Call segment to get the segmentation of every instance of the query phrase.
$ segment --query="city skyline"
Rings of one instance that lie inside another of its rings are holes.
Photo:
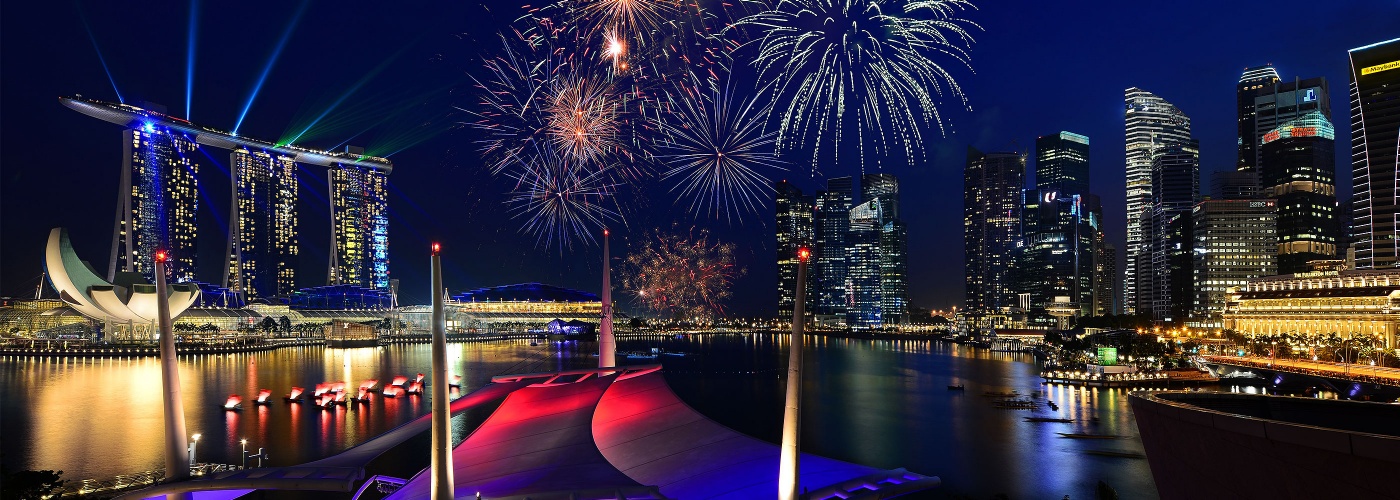
[[[1007,70],[1003,54],[1022,37],[1007,35],[1006,27],[1014,25],[1006,13],[984,5],[980,21],[987,30],[974,49],[979,75],[968,77],[978,85],[969,85],[970,99],[974,111],[953,116],[954,134],[947,139],[928,139],[932,153],[925,167],[906,172],[901,168],[887,167],[908,186],[928,186],[930,195],[912,201],[905,199],[901,217],[909,224],[910,269],[909,288],[913,304],[926,307],[941,307],[957,303],[961,299],[960,269],[948,269],[935,263],[946,261],[960,261],[936,243],[955,227],[957,219],[948,217],[937,201],[948,194],[946,188],[961,167],[961,152],[967,144],[991,144],[990,151],[1013,140],[1019,141],[1018,150],[1027,151],[1033,138],[1050,130],[1071,130],[1096,138],[1093,159],[1095,194],[1104,193],[1104,207],[1120,206],[1111,186],[1121,174],[1121,147],[1114,144],[1112,128],[1105,128],[1104,123],[1120,120],[1098,118],[1085,120],[1082,127],[1069,118],[1046,118],[1046,114],[1071,103],[1047,102],[1038,109],[1023,108],[1019,112],[1007,107],[1024,98],[995,93],[999,89],[988,81]],[[390,262],[394,262],[393,274],[411,284],[422,283],[421,263],[395,259],[392,254],[397,248],[412,247],[420,242],[471,228],[472,237],[449,235],[445,239],[448,247],[469,249],[482,253],[483,261],[502,262],[506,265],[486,267],[469,266],[448,274],[449,287],[466,288],[522,281],[546,281],[579,288],[594,288],[589,275],[597,273],[596,264],[567,264],[571,261],[592,263],[597,260],[593,255],[600,251],[595,247],[588,247],[561,258],[559,252],[536,249],[529,238],[519,234],[511,225],[492,224],[490,214],[498,210],[493,201],[499,199],[502,188],[485,181],[467,182],[475,175],[463,171],[473,169],[468,137],[459,136],[448,139],[441,135],[419,146],[404,149],[402,154],[414,159],[416,174],[396,178],[390,185],[389,218],[403,220],[405,225],[395,224],[395,240],[402,243],[391,246]],[[1208,78],[1199,72],[1186,76],[1166,69],[1115,74],[1111,78],[1092,82],[1093,98],[1078,97],[1069,99],[1077,109],[1098,102],[1104,111],[1103,116],[1113,115],[1113,92],[1102,92],[1103,88],[1137,86],[1152,90],[1182,108],[1193,118],[1193,132],[1200,128],[1203,120],[1214,123],[1215,132],[1192,133],[1202,140],[1202,175],[1233,165],[1235,123],[1232,88],[1242,68],[1272,62],[1284,75],[1322,75],[1332,82],[1332,99],[1342,99],[1336,94],[1346,91],[1334,82],[1344,81],[1345,74],[1334,69],[1312,69],[1344,67],[1346,49],[1385,39],[1376,26],[1362,26],[1367,29],[1347,31],[1347,40],[1355,36],[1357,43],[1348,45],[1335,38],[1320,46],[1242,49],[1240,55],[1211,55],[1210,68],[1220,78]],[[92,43],[78,25],[78,31],[57,45],[57,50],[76,61],[73,70],[83,75],[81,89],[71,82],[58,85],[42,83],[33,87],[51,104],[53,96],[70,92],[101,96],[111,87],[94,54]],[[184,91],[170,84],[168,91],[160,91],[158,85],[142,82],[137,73],[133,73],[132,54],[125,55],[102,25],[94,25],[94,34],[113,74],[113,79],[129,100],[152,100],[175,104],[185,95]],[[295,136],[301,127],[289,124],[296,122],[295,116],[287,116],[293,109],[314,107],[292,105],[279,112],[277,108],[291,98],[301,98],[304,94],[290,90],[275,76],[262,91],[246,121],[239,127],[250,134],[274,136],[277,129],[285,127],[292,128],[290,136]],[[751,217],[736,227],[702,221],[703,225],[722,230],[727,238],[752,247],[737,257],[750,271],[746,280],[772,275],[764,262],[774,249],[756,235],[771,234],[771,227]],[[206,121],[202,116],[217,116],[221,109],[239,110],[247,93],[238,82],[244,82],[262,66],[260,62],[251,62],[241,71],[242,77],[226,79],[232,84],[203,90],[196,82],[196,92],[217,94],[193,100],[193,119]],[[30,281],[37,276],[37,260],[33,266],[33,277],[23,276],[31,251],[7,245],[4,258],[5,272],[0,290],[7,294],[24,295],[32,291]],[[59,225],[72,226],[77,242],[94,246],[93,224],[71,223],[71,219],[81,215],[74,214],[43,222],[20,221],[6,216],[8,241],[21,242],[24,234]],[[45,127],[65,128],[67,140],[85,144],[107,144],[91,126],[74,123],[79,117],[62,118],[57,111],[22,113]],[[326,238],[302,233],[303,258],[301,286],[325,283],[324,277],[313,276],[323,272],[306,263],[318,262],[327,257]],[[629,224],[648,225],[648,221],[663,218],[693,221],[664,197],[654,197],[651,203],[659,213],[670,213],[669,217],[652,214],[632,214]],[[415,48],[417,61],[429,60],[433,54],[452,52],[456,55],[471,51],[439,41]],[[199,222],[213,224],[218,222],[204,215],[215,207],[226,207],[228,202],[219,198],[220,187],[200,186],[211,192],[208,198],[201,200]],[[300,31],[287,42],[285,59],[310,50],[324,50],[323,46],[309,42]],[[826,179],[820,176],[813,178],[800,170],[775,177],[787,177],[808,192],[815,191]],[[1122,242],[1122,213],[1105,213],[1110,243]],[[7,214],[15,213],[15,206],[27,201],[23,196],[9,196],[13,189],[23,189],[25,180],[11,180],[5,184]],[[6,165],[32,163],[56,166],[51,160],[32,161],[32,157],[9,148]],[[768,293],[744,291],[749,295],[736,296],[734,303],[773,303]],[[356,86],[354,81],[347,79],[327,86],[331,99]],[[184,72],[184,51],[180,50],[178,65],[172,60],[159,70],[170,76]],[[84,158],[111,158],[98,147],[86,147],[100,151],[72,151],[60,156],[77,155]],[[860,174],[860,170],[827,166],[822,173],[835,176]],[[286,75],[286,71],[298,71],[287,59],[274,67],[273,75]],[[321,227],[309,219],[327,217],[305,211],[299,225],[306,227]],[[535,262],[566,263],[558,271],[541,271]],[[1194,93],[1209,94],[1211,100],[1227,103],[1221,106],[1204,106]],[[286,16],[262,21],[278,31],[288,23]],[[444,173],[457,179],[453,182],[433,187],[432,179]],[[97,169],[113,161],[83,160],[84,170]],[[1348,5],[1333,15],[1338,23],[1347,18],[1345,9],[1370,10]],[[233,124],[238,113],[223,113],[227,118],[207,121],[220,124]],[[1024,126],[1004,127],[995,124],[1003,120],[1028,121]],[[223,258],[203,259],[201,265],[223,267]],[[201,60],[197,71],[211,71],[219,65]],[[733,312],[738,315],[760,315],[761,309],[745,310],[741,307]],[[197,73],[195,81],[213,82],[220,78]],[[302,178],[302,185],[310,187],[319,186],[316,179]],[[460,215],[471,215],[465,224],[448,224],[444,221],[461,221]],[[203,13],[206,17],[226,15],[212,8]],[[411,287],[408,292],[423,297],[422,286]],[[110,199],[112,188],[94,192],[93,199],[104,193]],[[339,137],[320,145],[327,147],[347,138]],[[319,109],[304,109],[295,113],[319,114]],[[218,36],[214,28],[203,26],[209,33],[202,36]],[[1086,96],[1089,88],[1072,92],[1076,96]],[[353,136],[358,130],[348,129],[339,135]],[[1164,15],[1190,16],[1184,12],[1171,11]],[[485,227],[477,227],[471,222],[486,219]],[[415,61],[415,70],[432,65]],[[320,29],[311,24],[302,27],[309,32]],[[204,281],[213,281],[216,271],[212,275],[206,272]],[[381,54],[390,59],[381,49],[366,54]],[[22,132],[24,127],[12,127],[6,129]],[[1344,131],[1338,130],[1338,141],[1343,140]],[[205,248],[199,253],[216,256]],[[346,104],[357,102],[359,97],[352,97]],[[402,189],[394,186],[399,182],[406,184]],[[457,72],[454,68],[437,74]],[[1184,55],[1178,63],[1190,61]],[[405,164],[396,154],[395,162]],[[79,195],[84,195],[82,187],[77,187]],[[325,14],[312,8],[312,14]],[[1112,65],[1101,65],[1100,72]],[[225,243],[214,243],[214,247],[222,247]],[[73,7],[55,7],[63,11]],[[1190,64],[1199,65],[1207,62],[1197,61]],[[88,13],[94,18],[102,13]],[[370,87],[380,85],[371,80]],[[1180,84],[1189,80],[1189,87]],[[101,173],[88,171],[89,176]],[[1062,39],[1071,43],[1073,37]],[[302,197],[314,198],[314,193]],[[1122,13],[1108,12],[1105,16]],[[215,102],[221,99],[231,103]]]

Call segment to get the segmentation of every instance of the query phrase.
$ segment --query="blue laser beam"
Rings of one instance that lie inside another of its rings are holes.
[[[199,0],[191,0],[188,25],[187,42],[187,55],[186,96],[185,116],[186,120],[191,120],[191,107],[193,87],[198,20],[199,6]]]
[[[254,86],[252,91],[245,104],[233,129],[232,134],[236,136],[241,125],[272,69],[275,65],[300,19],[304,13],[309,2],[303,2],[299,6],[292,19],[288,24],[273,52],[267,62]]]
[[[78,11],[80,19],[93,46],[98,58],[120,102],[124,104],[124,99],[117,86],[114,78],[107,64],[96,39],[84,14],[80,7]]]

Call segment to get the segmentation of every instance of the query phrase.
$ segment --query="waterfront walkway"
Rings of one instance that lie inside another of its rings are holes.
[[[1400,387],[1400,368],[1380,367],[1371,365],[1351,364],[1319,361],[1269,358],[1270,357],[1207,355],[1201,357],[1208,363],[1247,368],[1254,368],[1358,382]]]

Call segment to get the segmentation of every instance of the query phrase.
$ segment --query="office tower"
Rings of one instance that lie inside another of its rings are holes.
[[[1021,260],[1018,264],[1017,288],[1020,292],[1030,294],[1031,308],[1039,310],[1048,309],[1052,303],[1064,309],[1066,301],[1078,310],[1077,316],[1093,315],[1095,237],[1100,231],[1099,221],[1101,217],[1098,198],[1091,195],[1065,194],[1052,189],[1027,189],[1023,195]],[[1040,317],[1045,321],[1053,323],[1048,317]]]
[[[1225,170],[1213,172],[1211,176],[1210,197],[1214,199],[1257,199],[1261,197],[1259,182],[1260,173],[1256,170],[1246,171],[1237,171]]]
[[[1090,178],[1089,159],[1089,138],[1083,135],[1062,131],[1057,134],[1038,137],[1036,141],[1035,184],[1038,190],[1053,190],[1070,195],[1089,195]]]
[[[1190,140],[1190,120],[1178,108],[1152,93],[1133,87],[1125,90],[1126,168],[1126,207],[1127,231],[1126,246],[1127,262],[1124,284],[1124,307],[1126,313],[1135,313],[1138,306],[1142,305],[1137,295],[1139,288],[1138,280],[1145,276],[1141,271],[1151,264],[1150,234],[1146,231],[1151,222],[1153,199],[1153,161],[1162,149],[1168,146]]]
[[[1274,231],[1276,223],[1276,203],[1272,200],[1205,200],[1194,207],[1191,216],[1193,220],[1192,243],[1194,294],[1191,317],[1193,323],[1202,327],[1218,328],[1223,326],[1221,314],[1225,305],[1227,289],[1234,287],[1243,288],[1247,280],[1276,274],[1275,262],[1277,237]]]
[[[882,221],[883,217],[880,203],[877,199],[860,203],[849,212],[849,230],[846,237],[847,248],[846,323],[850,328],[877,328],[884,324],[881,278],[882,257],[881,252]]]
[[[1246,68],[1237,85],[1237,124],[1238,138],[1237,171],[1248,172],[1253,171],[1257,165],[1257,152],[1256,147],[1259,134],[1257,130],[1255,100],[1261,92],[1272,88],[1280,80],[1278,74],[1271,65]]]
[[[776,241],[778,277],[778,319],[783,320],[791,320],[794,310],[798,260],[798,249],[804,246],[811,246],[813,241],[813,206],[812,199],[804,196],[801,190],[784,179],[776,184]],[[809,292],[812,273],[808,273],[808,283],[803,284]],[[812,294],[808,293],[806,306],[810,306],[813,298]],[[812,309],[808,307],[809,314]]]
[[[126,129],[123,133],[123,159],[117,217],[112,244],[113,253],[108,270],[108,280],[115,280],[117,271],[141,273],[150,282],[154,282],[154,255],[157,250],[164,250],[169,257],[165,267],[168,282],[194,281],[197,268],[196,221],[198,199],[197,174],[198,164],[193,160],[198,145],[184,133],[148,121],[137,128]]]
[[[1199,189],[1199,151],[1197,141],[1193,139],[1183,143],[1175,143],[1161,148],[1154,156],[1152,162],[1152,202],[1150,221],[1144,221],[1151,256],[1151,268],[1138,270],[1149,274],[1139,278],[1139,307],[1151,307],[1154,319],[1162,320],[1172,317],[1174,300],[1180,305],[1182,297],[1173,297],[1172,268],[1180,264],[1175,259],[1189,237],[1189,214],[1196,202]],[[1180,223],[1188,227],[1171,228],[1172,219],[1182,217]]]
[[[880,241],[880,282],[882,327],[909,323],[909,309],[907,289],[907,229],[901,220],[883,216],[887,213],[882,208],[881,212]]]
[[[891,174],[866,174],[861,176],[861,183],[862,203],[879,199],[884,210],[881,216],[887,219],[899,219],[899,185],[896,177]]]
[[[1262,168],[1262,137],[1283,124],[1311,113],[1319,113],[1330,121],[1331,112],[1328,82],[1322,76],[1301,80],[1283,81],[1261,90],[1255,98],[1256,127],[1255,132],[1255,165]]]
[[[233,211],[229,231],[229,249],[223,286],[249,299],[259,297],[286,297],[296,290],[295,272],[298,252],[296,203],[297,197],[296,163],[293,157],[239,148],[230,153]]]
[[[1103,232],[1096,235],[1096,250],[1094,256],[1094,315],[1099,316],[1111,314],[1115,315],[1119,314],[1119,279],[1117,259],[1117,249],[1113,244],[1106,241]]]
[[[847,272],[846,235],[849,230],[850,212],[854,205],[854,186],[852,176],[828,179],[826,189],[816,196],[816,209],[814,225],[816,271],[814,279],[816,311],[819,323],[825,318],[840,323],[844,323],[846,310],[846,278]]]
[[[1397,262],[1397,207],[1400,197],[1396,190],[1397,174],[1400,170],[1397,160],[1400,150],[1396,140],[1400,138],[1400,38],[1350,49],[1351,152],[1353,185],[1351,238],[1355,253],[1355,264],[1358,269],[1385,268],[1395,267]]]
[[[350,285],[383,290],[389,287],[388,256],[387,171],[367,166],[336,163],[329,170],[328,181],[329,185],[333,246],[329,278],[330,285]]]
[[[1261,174],[1268,198],[1275,200],[1277,207],[1277,265],[1279,274],[1291,274],[1309,271],[1308,261],[1328,260],[1337,258],[1337,202],[1333,170],[1335,169],[1334,128],[1321,112],[1314,111],[1283,124],[1261,137]]]
[[[1022,154],[1011,152],[985,154],[969,146],[964,176],[964,229],[965,239],[966,289],[964,307],[968,312],[994,312],[1017,306],[1018,298],[1013,281],[1021,233],[1022,190],[1025,183],[1025,159]]]

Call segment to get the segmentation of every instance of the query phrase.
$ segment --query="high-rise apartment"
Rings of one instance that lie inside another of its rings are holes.
[[[964,201],[965,271],[966,289],[964,307],[969,312],[996,312],[1019,305],[1014,279],[1021,238],[1022,206],[1022,193],[1025,182],[1025,156],[1016,152],[983,153],[969,146],[964,174]]]
[[[240,148],[230,154],[232,185],[233,218],[230,225],[229,248],[224,287],[243,294],[245,298],[287,296],[297,289],[295,277],[298,252],[296,201],[297,197],[296,163],[293,157]]]
[[[846,235],[849,230],[850,212],[854,205],[854,188],[853,177],[828,178],[826,190],[818,192],[815,201],[814,237],[816,241],[814,252],[815,269],[813,286],[815,294],[816,313],[820,322],[844,323],[846,308],[846,280],[848,264],[846,253]]]
[[[1279,75],[1271,65],[1246,68],[1237,84],[1237,165],[1237,171],[1252,172],[1257,167],[1257,142],[1259,135],[1257,130],[1255,100],[1259,95],[1279,82]]]
[[[1333,126],[1321,112],[1314,111],[1282,124],[1261,137],[1262,163],[1261,174],[1267,197],[1277,203],[1277,265],[1279,275],[1309,271],[1308,261],[1335,259],[1337,255],[1338,207],[1334,180],[1335,159]]]
[[[1221,328],[1227,289],[1234,287],[1242,287],[1251,279],[1277,274],[1275,265],[1276,227],[1276,201],[1266,200],[1207,200],[1199,203],[1192,209],[1192,272],[1194,295],[1192,302],[1191,321],[1199,327]]]
[[[1355,264],[1358,269],[1385,268],[1395,267],[1397,263],[1397,220],[1400,216],[1400,195],[1396,188],[1400,147],[1396,144],[1400,136],[1400,38],[1350,49],[1351,152],[1353,185],[1351,210],[1352,214],[1351,237],[1355,255]]]
[[[373,167],[347,164],[335,164],[330,168],[328,178],[330,197],[333,251],[331,255],[329,283],[333,285],[353,285],[387,291],[389,286],[388,255],[387,172]]]
[[[794,313],[797,280],[798,252],[799,248],[813,244],[813,203],[811,198],[804,196],[801,190],[787,181],[783,180],[775,184],[776,196],[775,200],[776,214],[776,242],[778,278],[778,319],[783,320],[790,320]],[[802,284],[809,292],[812,274],[809,269],[807,283]],[[813,302],[813,294],[807,293],[807,306]],[[808,314],[814,312],[811,308],[807,307]]]
[[[1137,296],[1139,288],[1138,279],[1144,275],[1142,266],[1151,266],[1151,236],[1148,230],[1151,225],[1153,200],[1153,162],[1165,147],[1190,141],[1190,120],[1181,110],[1163,99],[1147,91],[1134,87],[1125,90],[1126,168],[1126,207],[1127,231],[1126,246],[1127,262],[1124,283],[1124,312],[1133,313],[1142,302]]]
[[[117,271],[141,273],[149,282],[154,282],[153,258],[157,249],[167,252],[166,277],[170,282],[194,281],[197,268],[196,219],[198,202],[197,163],[194,159],[198,147],[194,140],[181,132],[150,121],[123,131],[123,160],[117,216],[112,245],[113,253],[108,270],[108,279],[114,279]]]

